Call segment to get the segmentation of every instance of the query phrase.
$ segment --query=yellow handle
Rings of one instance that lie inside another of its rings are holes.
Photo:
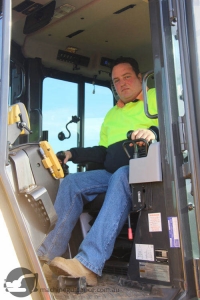
[[[58,159],[49,143],[46,141],[42,141],[38,143],[44,152],[45,156],[43,160],[42,161],[45,168],[48,168],[52,170],[52,176],[57,179],[63,178],[64,176],[63,170],[58,160]]]

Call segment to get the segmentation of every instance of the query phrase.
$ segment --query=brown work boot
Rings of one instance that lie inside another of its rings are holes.
[[[52,270],[50,270],[49,266],[46,264],[44,264],[42,268],[47,282],[50,288],[57,288],[58,284],[56,275],[54,274],[53,274]]]
[[[87,268],[82,264],[75,258],[71,259],[65,259],[61,257],[55,257],[51,262],[49,266],[53,273],[57,275],[63,275],[75,277],[86,277],[86,281],[87,285],[92,286],[98,285],[97,284],[97,275],[93,272]]]

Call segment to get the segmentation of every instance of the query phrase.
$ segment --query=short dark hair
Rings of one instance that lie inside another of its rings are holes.
[[[137,77],[140,72],[138,62],[133,58],[129,57],[125,57],[121,56],[122,57],[117,58],[113,63],[111,67],[111,74],[113,69],[116,65],[123,63],[129,63],[132,67],[136,75],[137,75]]]

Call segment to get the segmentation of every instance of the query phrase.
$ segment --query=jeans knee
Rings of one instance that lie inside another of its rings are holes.
[[[116,181],[116,182],[120,182],[127,183],[129,182],[129,166],[122,166],[124,167],[120,167],[117,171],[116,170],[112,177],[112,179]]]
[[[77,180],[76,178],[78,173],[74,173],[72,174],[68,174],[62,181],[60,187],[63,188],[65,187],[66,189],[66,185],[68,187],[73,186],[74,182],[75,184]]]

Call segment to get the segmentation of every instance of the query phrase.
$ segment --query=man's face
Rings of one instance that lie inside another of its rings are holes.
[[[131,101],[135,100],[137,96],[138,96],[142,89],[142,78],[141,73],[137,76],[129,63],[122,63],[115,66],[112,71],[112,79],[116,90],[121,100],[125,103],[131,102]]]

